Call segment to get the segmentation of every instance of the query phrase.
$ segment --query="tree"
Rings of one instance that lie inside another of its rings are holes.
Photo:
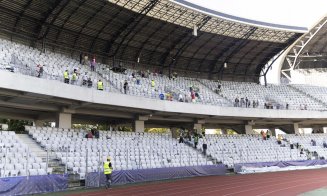
[[[4,124],[8,124],[8,130],[10,131],[14,131],[20,133],[24,132],[25,131],[25,127],[26,125],[31,126],[34,124],[30,121],[22,120],[4,119],[1,119],[0,122]]]
[[[237,132],[231,129],[227,129],[227,135],[234,135],[239,134]]]
[[[144,132],[153,133],[165,133],[170,129],[166,128],[146,128]]]

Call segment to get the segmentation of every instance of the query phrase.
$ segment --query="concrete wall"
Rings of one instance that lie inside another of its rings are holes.
[[[57,97],[75,100],[85,102],[91,102],[101,104],[134,108],[143,109],[154,111],[160,111],[184,114],[194,114],[233,117],[267,118],[290,119],[316,119],[327,118],[327,111],[281,110],[272,110],[252,108],[245,108],[223,107],[197,104],[174,102],[165,101],[127,95],[121,94],[111,93],[75,86],[57,81],[42,79],[8,72],[0,70],[0,76],[1,80],[0,84],[0,88],[16,90]]]

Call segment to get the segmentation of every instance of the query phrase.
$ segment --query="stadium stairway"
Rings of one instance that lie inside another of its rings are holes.
[[[22,143],[26,144],[29,148],[31,153],[33,153],[38,157],[42,159],[42,161],[46,163],[48,158],[48,167],[51,171],[52,169],[52,174],[64,174],[65,170],[65,166],[61,165],[59,161],[56,158],[51,152],[49,152],[49,156],[47,158],[47,153],[45,149],[44,149],[32,138],[27,134],[17,134],[17,137]]]
[[[327,106],[326,102],[322,101],[323,100],[318,99],[310,94],[309,94],[304,91],[300,89],[295,86],[291,85],[289,85],[287,86],[302,94],[310,98],[311,99],[312,99],[321,104],[327,108]]]
[[[212,92],[216,94],[220,97],[224,99],[226,101],[232,105],[233,105],[233,102],[231,101],[227,98],[223,96],[222,95],[215,92],[208,86],[202,81],[198,79],[197,78],[198,85],[199,83],[202,87],[203,88],[207,89],[207,90]]]

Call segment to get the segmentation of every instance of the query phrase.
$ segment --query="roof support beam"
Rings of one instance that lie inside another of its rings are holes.
[[[14,32],[16,32],[16,28],[22,18],[22,17],[24,14],[26,10],[27,9],[29,8],[33,1],[34,0],[29,0],[24,6],[16,19],[13,29]]]
[[[315,30],[314,32],[310,32],[310,36],[304,43],[303,45],[303,39],[302,41],[302,45],[301,43],[300,48],[295,55],[295,57],[292,65],[292,69],[294,69],[298,63],[298,59],[299,55],[301,55],[303,50],[308,43],[310,43],[310,42],[315,35],[324,27],[327,22],[327,17],[322,23],[317,25],[314,29]]]
[[[202,60],[198,68],[198,71],[201,71],[202,66],[205,61],[209,55],[225,41],[227,37],[226,35],[226,38],[222,39],[219,43],[215,44],[217,45],[213,47],[209,50],[208,51],[204,58]],[[232,27],[230,26],[227,28],[226,28],[224,32],[221,33],[224,34]]]
[[[146,40],[142,42],[139,52],[138,51],[137,56],[134,57],[134,59],[136,59],[140,56],[145,44],[151,39],[153,35],[154,35],[165,26],[165,23],[162,24],[164,25],[161,25],[157,28],[148,36],[147,36]],[[147,28],[151,22],[147,22],[146,25],[145,25],[138,31],[132,36],[131,37],[126,43],[124,49],[123,49],[121,54],[122,54],[123,57],[125,53],[125,51],[128,47],[129,42],[134,39],[134,38],[138,33],[139,32],[143,32],[143,29]],[[166,14],[168,14],[168,8],[165,13]],[[154,15],[157,15],[158,11],[157,13]],[[172,16],[175,14],[170,15]]]
[[[52,8],[49,9],[42,21],[41,24],[39,24],[35,30],[35,31],[37,38],[38,39],[42,39],[46,37],[48,33],[50,28],[49,27],[55,22],[57,18],[66,6],[68,5],[69,1],[70,0],[56,0],[52,7]],[[50,24],[51,25],[46,25],[46,24]]]
[[[121,46],[127,37],[139,23],[150,10],[157,4],[159,0],[151,0],[140,12],[136,14],[136,16],[130,18],[127,23],[124,24],[115,34],[112,38],[111,40],[107,41],[107,45],[104,52],[109,54],[112,48],[114,42],[117,41],[118,38],[122,36],[119,43],[112,56],[115,56],[118,52]]]
[[[110,25],[113,20],[108,20],[108,22],[106,22],[106,24],[102,26],[100,30],[98,31],[96,35],[93,39],[91,43],[91,44],[89,51],[90,52],[94,52],[94,47],[96,42],[100,35],[104,30],[106,27]],[[123,6],[121,6],[118,12],[116,12],[112,18],[115,19],[125,8],[125,6],[132,0],[128,0]],[[132,9],[135,7],[130,8]],[[136,5],[137,4],[133,5],[136,6]]]
[[[146,40],[142,42],[141,46],[138,53],[138,56],[135,56],[134,59],[138,59],[136,58],[140,57],[141,54],[146,44],[146,42],[147,44],[149,40],[152,39],[153,36],[165,26],[168,24],[166,23],[162,23],[162,25],[161,25],[157,28],[148,36]],[[169,13],[168,12],[168,9],[167,12],[165,14]],[[144,28],[148,26],[147,24]]]
[[[169,41],[170,39],[171,34],[173,34],[182,27],[178,26],[175,28],[174,28],[169,32],[167,34],[164,38],[159,41],[161,42],[158,42],[158,43],[152,51],[150,55],[151,59],[150,58],[150,62],[153,62],[153,57],[156,50],[157,52],[158,47],[165,41],[168,39]],[[169,24],[167,23],[164,25],[163,25],[161,29],[165,27],[165,26]],[[186,11],[184,10],[180,15],[184,14]],[[177,16],[174,22],[176,21],[178,17]],[[176,9],[176,12],[173,14],[174,16],[177,11]],[[163,63],[162,66],[164,66]]]
[[[212,33],[212,35],[213,36],[209,37],[209,39],[204,42],[203,43],[202,45],[198,47],[192,55],[192,57],[188,60],[187,65],[186,71],[187,70],[189,70],[190,66],[188,66],[195,56],[200,50],[202,48],[208,43],[210,43],[213,39],[213,38],[217,36],[216,34]],[[218,27],[220,23],[217,23],[215,28],[219,28]],[[202,35],[201,33],[200,37]],[[196,70],[199,71],[199,70],[200,69]]]
[[[165,53],[160,57],[160,63],[161,63],[163,67],[167,59],[170,55],[172,50],[178,46],[178,44],[182,43],[183,40],[187,38],[188,38],[186,42],[185,43],[189,41],[192,37],[190,35],[192,31],[193,30],[188,30],[185,32],[180,36],[179,37],[176,41],[176,42],[173,43],[171,47],[167,49]],[[173,56],[169,65],[170,66],[171,66],[171,62],[175,61],[175,59],[173,58],[177,55],[174,55],[174,57]]]
[[[234,42],[233,42],[227,46],[225,50],[219,53],[215,56],[216,61],[212,66],[210,70],[210,73],[212,73],[218,63],[221,63],[221,65],[218,71],[222,76],[224,65],[224,63],[228,61],[233,55],[235,53],[241,49],[248,41],[248,39],[257,29],[257,27],[251,27],[238,41]],[[222,61],[221,58],[226,55],[227,53],[227,55]]]
[[[75,8],[64,21],[60,28],[61,29],[63,29],[66,24],[70,19],[76,12],[86,1],[87,0],[81,0],[78,5],[76,8],[75,6]],[[57,41],[61,34],[62,34],[62,30],[61,30],[56,34],[55,43],[56,45],[57,43]]]
[[[76,44],[79,39],[81,35],[81,34],[85,28],[86,28],[89,23],[93,21],[93,20],[97,15],[99,13],[106,7],[107,3],[108,2],[103,1],[103,3],[101,7],[100,7],[96,10],[94,12],[86,21],[83,25],[78,33],[78,35],[75,39],[73,45],[73,49],[75,49]]]
[[[236,72],[238,69],[239,64],[243,59],[244,57],[248,56],[249,52],[250,52],[259,46],[254,44],[253,45],[246,53],[245,53],[240,57],[239,58],[234,67],[233,73],[236,74]],[[246,73],[249,67],[247,65],[246,69],[245,73]]]
[[[200,33],[202,34],[199,33],[199,36],[193,36],[189,37],[189,38],[178,50],[174,57],[173,56],[174,61],[171,61],[172,64],[176,64],[178,61],[178,60],[181,56],[185,50],[189,46],[198,38],[202,35],[204,34]],[[198,26],[198,31],[200,31],[203,27],[205,25],[209,22],[211,18],[210,16],[205,16],[207,17],[204,17],[200,23],[196,24],[197,28]],[[176,44],[179,45],[179,44],[180,43]]]

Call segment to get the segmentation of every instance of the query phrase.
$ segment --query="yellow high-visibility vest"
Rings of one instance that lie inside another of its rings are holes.
[[[72,78],[72,80],[77,80],[77,74],[75,73],[73,73]]]
[[[98,90],[103,90],[103,82],[98,82],[97,86]]]
[[[151,84],[152,87],[155,87],[155,81],[152,81]]]
[[[69,76],[67,71],[64,72],[64,77],[65,79],[69,79]]]
[[[108,162],[104,162],[104,167],[103,165],[104,170],[104,174],[111,174],[112,172],[112,168],[109,167],[110,162],[106,161]]]

